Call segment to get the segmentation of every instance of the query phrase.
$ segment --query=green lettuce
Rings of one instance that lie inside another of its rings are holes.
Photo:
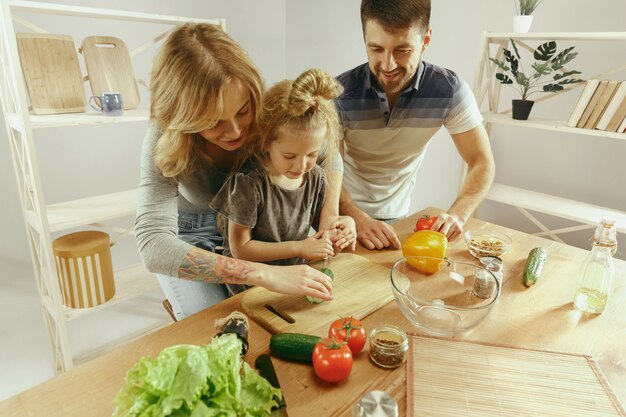
[[[112,417],[180,417],[184,416],[197,417],[257,417],[270,415],[271,407],[277,404],[273,397],[281,398],[281,391],[272,387],[265,379],[257,374],[241,357],[241,341],[233,334],[226,334],[214,338],[209,345],[177,345],[165,349],[155,358],[143,358],[127,372],[124,385],[114,399],[115,410]]]

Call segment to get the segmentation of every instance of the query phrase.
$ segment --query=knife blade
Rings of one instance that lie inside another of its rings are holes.
[[[262,354],[255,359],[255,366],[261,376],[265,378],[274,388],[281,389],[270,355]],[[278,405],[272,408],[271,416],[282,417],[288,417],[288,414],[286,410],[286,404],[284,398],[279,399],[276,397],[274,398]]]

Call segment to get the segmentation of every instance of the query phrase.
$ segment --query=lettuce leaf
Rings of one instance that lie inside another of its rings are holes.
[[[281,397],[281,391],[274,388],[241,359],[241,341],[233,334],[225,334],[214,338],[209,345],[179,345],[166,348],[155,358],[142,358],[127,372],[124,386],[118,392],[114,401],[115,409],[113,417],[180,417],[184,416],[199,417],[255,417],[268,416],[272,406],[277,405],[273,396]]]

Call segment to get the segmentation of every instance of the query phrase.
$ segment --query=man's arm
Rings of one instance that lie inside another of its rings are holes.
[[[493,182],[495,174],[495,165],[487,133],[482,124],[466,132],[451,135],[458,152],[467,165],[467,173],[461,185],[459,195],[446,213],[439,216],[438,220],[433,224],[432,229],[441,231],[451,240],[459,236],[463,230],[463,226],[477,207],[483,201]]]

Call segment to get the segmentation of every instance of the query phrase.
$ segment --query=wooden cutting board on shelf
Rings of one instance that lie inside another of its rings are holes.
[[[330,323],[341,316],[348,315],[361,319],[393,300],[390,281],[390,269],[354,254],[342,253],[331,260],[330,267],[334,275],[333,300],[317,304],[309,303],[304,296],[285,295],[271,292],[260,286],[246,291],[240,305],[246,314],[271,333],[291,332],[325,336]],[[270,310],[272,308],[286,316],[286,320]],[[321,262],[311,266],[321,268]]]
[[[128,49],[125,43],[119,38],[108,36],[89,36],[82,41],[81,50],[84,57],[92,94],[98,96],[105,92],[119,92],[122,96],[124,110],[138,107],[140,97]]]
[[[86,102],[82,76],[73,39],[68,35],[62,35],[31,33],[16,33],[17,47],[33,113],[38,114],[46,114],[84,112],[86,108]]]

